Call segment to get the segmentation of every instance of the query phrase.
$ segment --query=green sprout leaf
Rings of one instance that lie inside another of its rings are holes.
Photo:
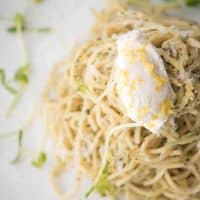
[[[29,29],[26,27],[26,23],[25,18],[22,14],[18,13],[17,13],[15,17],[15,23],[14,25],[7,28],[7,32],[12,33],[23,32],[27,31],[46,32],[51,32],[51,28],[47,27],[44,27],[36,29]]]
[[[39,153],[37,159],[33,161],[32,160],[32,165],[37,168],[41,168],[46,161],[47,159],[46,153],[42,151],[42,152]]]
[[[25,24],[25,19],[23,15],[19,13],[17,13],[15,17],[15,23],[17,30],[19,28],[21,31],[24,26],[25,28],[26,22]]]
[[[186,2],[185,2],[187,6],[196,6],[200,4],[200,0],[186,0]]]
[[[26,31],[35,32],[35,31],[39,33],[48,33],[52,31],[53,30],[49,27],[44,27],[36,29],[30,29],[23,27],[22,27],[21,31],[24,32]],[[7,28],[7,32],[12,33],[16,33],[17,31],[17,30],[16,26],[12,26]]]
[[[21,13],[17,13],[15,16],[15,25],[8,30],[11,32],[16,32],[18,35],[19,40],[21,47],[23,51],[24,57],[24,63],[26,63],[26,64],[22,66],[15,72],[14,79],[19,85],[20,83],[20,88],[12,101],[9,107],[7,112],[7,116],[11,113],[17,104],[19,100],[23,94],[26,85],[28,84],[29,80],[29,76],[30,64],[28,64],[27,52],[26,47],[24,41],[23,34],[23,30],[25,30],[26,26],[25,18]]]
[[[36,4],[40,4],[44,2],[46,0],[34,0],[35,5]]]
[[[28,84],[29,80],[29,75],[28,77],[29,73],[29,66],[31,65],[27,64],[25,65],[24,65],[18,69],[15,73],[15,75],[14,80],[19,83],[23,85],[24,85]]]
[[[37,29],[37,32],[51,32],[52,30],[52,29],[48,27],[45,27]]]
[[[7,28],[7,32],[12,33],[16,33],[17,31],[17,30],[16,26],[12,26]],[[22,28],[23,33],[26,29],[25,27],[22,27]]]
[[[7,28],[7,32],[12,33],[16,33],[17,31],[17,30],[16,26],[12,26]]]
[[[3,86],[5,83],[5,73],[4,69],[0,69],[0,81]]]
[[[106,166],[105,168],[97,183],[91,187],[87,193],[86,193],[85,197],[88,198],[92,192],[96,191],[97,192],[102,196],[105,196],[109,194],[113,194],[114,190],[114,186],[109,182],[108,177],[108,169]]]
[[[6,115],[9,116],[10,114],[14,109],[22,96],[24,91],[25,85],[21,85],[20,89],[18,91],[14,97],[10,105],[9,106],[8,110],[7,111]]]
[[[200,0],[182,0],[182,2],[178,0],[165,0],[166,2],[170,1],[168,2],[182,3],[189,7],[194,7],[199,5],[200,4]]]
[[[14,25],[7,28],[7,32],[11,33],[24,32],[26,30],[26,26],[25,19],[23,15],[19,13],[18,12],[15,16],[14,23]]]
[[[18,69],[15,73],[14,78],[15,81],[20,84],[20,88],[16,94],[9,107],[7,112],[7,116],[11,115],[10,114],[13,110],[17,104],[23,94],[24,91],[27,84],[28,84],[29,80],[29,74],[30,64],[25,64],[27,65],[24,65]]]
[[[23,135],[23,131],[24,130],[20,129],[18,135],[18,149],[17,153],[15,157],[11,162],[13,164],[15,164],[20,161],[21,156],[22,152],[22,143]]]
[[[5,89],[9,92],[13,94],[16,94],[17,92],[14,88],[9,85],[6,81],[5,73],[4,69],[1,68],[0,71],[0,83],[4,88]]]
[[[78,91],[83,92],[81,93],[85,93],[89,91],[89,87],[88,89],[87,84],[86,86],[82,80],[78,80],[77,83],[78,87]]]

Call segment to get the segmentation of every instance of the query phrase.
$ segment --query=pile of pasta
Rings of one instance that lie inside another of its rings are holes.
[[[176,199],[187,200],[200,200],[200,194],[200,64],[200,25],[171,17],[160,7],[151,6],[142,11],[128,2],[115,1],[100,12],[95,14],[96,20],[88,40],[74,47],[70,55],[53,68],[49,81],[44,93],[44,120],[46,125],[48,136],[53,142],[57,163],[52,173],[53,180],[71,165],[76,169],[77,179],[76,189],[82,177],[88,177],[93,180],[94,184],[87,195],[94,190],[105,196],[117,199],[122,196],[127,200],[137,199],[160,200]],[[115,84],[111,84],[114,76],[115,58],[117,53],[116,42],[118,36],[134,29],[140,29],[152,44],[156,47],[164,62],[176,99],[172,116],[173,120],[167,124],[159,135],[154,135],[145,128],[125,126],[133,122],[126,115],[117,95]],[[64,198],[66,194],[62,192],[59,197]],[[112,129],[114,134],[109,134]]]

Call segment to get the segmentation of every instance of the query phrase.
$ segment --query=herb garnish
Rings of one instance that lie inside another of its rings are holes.
[[[182,2],[177,0],[176,1],[172,0],[164,0],[167,1],[174,2],[180,4],[178,3],[182,3],[186,5],[187,6],[191,7],[198,6],[200,4],[200,0],[182,0]]]
[[[85,83],[81,80],[79,80],[77,81],[78,91],[79,91],[83,93],[85,93],[89,91],[89,89],[86,84],[83,84]]]
[[[18,32],[17,31],[17,29],[19,29],[24,32],[26,29],[26,25],[25,18],[21,13],[17,13],[15,16],[14,21],[14,25],[7,28],[7,32],[14,33]]]
[[[17,154],[14,159],[14,160],[11,161],[12,164],[17,164],[15,163],[19,162],[20,158],[21,158],[22,150],[22,143],[23,135],[23,131],[24,130],[20,129],[18,135],[18,149]]]
[[[46,33],[50,32],[53,30],[49,27],[45,27],[34,29],[22,27],[22,32],[28,31],[31,32]],[[16,26],[12,26],[8,28],[7,27],[7,32],[12,33],[16,33],[17,31]]]
[[[94,191],[98,192],[101,196],[105,196],[109,194],[112,194],[114,191],[114,186],[109,182],[108,177],[108,169],[106,166],[102,173],[97,183],[93,185],[85,195],[86,198],[88,198],[93,191]]]
[[[12,26],[7,28],[7,32],[12,33],[16,33],[17,31],[16,26]],[[25,31],[25,27],[22,27],[22,31],[24,32]]]
[[[46,153],[43,151],[41,151],[38,155],[37,159],[33,161],[32,160],[32,165],[37,168],[41,168],[46,161],[47,159]]]
[[[24,85],[28,84],[29,80],[29,75],[28,77],[29,73],[29,68],[30,66],[31,65],[27,64],[23,66],[18,69],[15,73],[15,75],[14,80],[19,83]]]
[[[53,30],[51,28],[47,27],[42,27],[44,28],[39,28],[35,31],[40,32],[51,32]]]
[[[47,27],[43,27],[35,29],[28,28],[27,25],[25,18],[25,16],[23,14],[19,13],[18,12],[15,16],[14,21],[14,25],[11,26],[7,28],[7,32],[12,33],[23,32],[27,31],[36,32],[50,32],[51,30],[51,28]]]
[[[11,86],[10,86],[6,80],[5,72],[4,69],[0,68],[0,84],[9,92],[13,94],[16,94],[17,93],[16,89],[15,89]]]
[[[35,2],[33,3],[40,4],[42,3],[46,0],[32,0]]]
[[[20,89],[17,91],[11,88],[5,81],[5,75],[3,70],[1,71],[0,72],[1,73],[0,76],[2,85],[8,90],[13,93],[15,93],[15,96],[9,107],[7,114],[9,114],[14,108],[18,102],[24,91],[25,87],[29,82],[30,64],[30,63],[28,60],[27,51],[25,43],[23,36],[23,32],[28,31],[35,31],[41,33],[49,32],[52,30],[48,27],[44,27],[36,29],[28,29],[25,17],[22,13],[17,13],[15,16],[14,21],[14,25],[11,26],[6,30],[10,33],[17,33],[18,35],[20,45],[24,55],[24,59],[23,63],[25,63],[15,72],[14,79],[15,82],[20,85]],[[42,0],[37,0],[36,3],[41,3],[44,1]]]
[[[17,104],[19,100],[23,94],[25,88],[29,81],[29,70],[30,66],[31,65],[27,64],[23,66],[18,69],[15,73],[14,79],[16,83],[20,84],[20,88],[16,94],[15,94],[14,98],[11,103],[8,109],[7,114],[8,116],[11,113]]]
[[[185,2],[187,6],[196,6],[200,4],[200,0],[186,0],[186,2]]]
[[[26,28],[26,24],[24,15],[20,13],[17,13],[15,16],[15,21],[14,19],[15,24],[15,28],[12,28],[12,30],[16,29],[16,33],[18,34],[19,42],[23,51],[24,57],[24,63],[26,63],[22,66],[15,72],[14,79],[15,82],[20,85],[20,88],[16,94],[8,109],[8,110],[7,114],[11,114],[10,113],[15,107],[23,93],[26,85],[27,85],[29,81],[29,77],[30,65],[28,61],[27,55],[27,51],[25,45],[23,35],[23,30],[27,29]]]

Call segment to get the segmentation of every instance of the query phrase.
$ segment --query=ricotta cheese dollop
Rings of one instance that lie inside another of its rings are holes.
[[[118,54],[116,58],[116,79],[117,91],[118,95],[128,117],[139,124],[139,125],[143,126],[152,132],[158,134],[160,130],[168,119],[173,109],[173,104],[175,96],[170,83],[168,75],[165,68],[164,63],[156,48],[147,40],[142,32],[138,30],[134,30],[120,36],[117,41]]]

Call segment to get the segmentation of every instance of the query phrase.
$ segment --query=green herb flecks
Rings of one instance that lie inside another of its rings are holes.
[[[22,143],[23,135],[23,131],[24,130],[20,129],[18,135],[18,150],[16,156],[11,162],[13,164],[15,164],[20,161],[22,152]]]
[[[79,91],[83,93],[85,93],[89,91],[89,89],[86,84],[83,84],[85,83],[81,80],[79,80],[77,81],[78,91]]]
[[[7,32],[12,33],[16,33],[17,31],[17,30],[16,26],[12,26],[7,28]],[[25,27],[22,27],[22,28],[23,33],[26,29]]]
[[[34,0],[32,1],[36,4],[40,4],[44,3],[45,0]]]
[[[22,29],[24,26],[25,28],[26,22],[25,24],[25,19],[24,15],[20,14],[22,13],[17,13],[15,17],[15,24],[17,28]]]
[[[18,31],[22,31],[22,32],[26,30],[26,25],[25,18],[21,13],[17,13],[15,16],[14,21],[14,25],[7,28],[7,32],[14,33],[16,33]]]
[[[23,32],[27,31],[32,32],[44,33],[51,32],[51,28],[49,27],[33,28],[27,27],[27,22],[26,24],[25,16],[23,14],[19,13],[18,12],[15,16],[14,21],[14,25],[11,26],[7,28],[7,32],[12,33]]]
[[[34,29],[22,27],[22,32],[28,31],[31,32],[46,33],[52,32],[52,29],[49,27],[45,27]],[[16,33],[17,31],[17,30],[16,26],[12,26],[7,28],[7,32],[12,33]]]
[[[9,107],[6,114],[8,117],[10,115],[16,106],[23,94],[25,87],[26,86],[22,85],[19,90],[14,97],[10,105],[9,106]]]
[[[52,29],[48,27],[42,27],[44,28],[39,28],[38,27],[37,32],[51,32],[52,30]]]
[[[6,78],[4,69],[0,68],[0,83],[4,88],[5,89],[9,92],[13,94],[16,94],[17,93],[16,89],[15,89],[11,86],[10,86],[6,80]]]
[[[91,193],[95,191],[99,193],[102,196],[107,196],[105,195],[113,194],[114,190],[114,186],[109,182],[108,177],[108,168],[106,167],[103,171],[103,172],[98,181],[95,185],[92,186],[86,194],[85,197],[89,197]]]
[[[28,84],[29,80],[29,71],[30,65],[28,61],[27,51],[23,35],[23,27],[26,27],[26,24],[24,15],[20,13],[17,13],[15,16],[15,20],[16,32],[18,36],[19,43],[21,47],[24,57],[23,59],[25,64],[18,69],[15,73],[14,79],[16,83],[20,84],[20,88],[12,101],[8,109],[7,114],[8,115],[11,113],[17,104],[23,93],[26,85]]]
[[[18,69],[15,73],[15,75],[14,80],[19,83],[24,85],[28,84],[29,80],[29,70],[30,66],[31,65],[27,64],[23,66]]]
[[[186,2],[185,2],[187,6],[194,6],[192,7],[199,5],[200,4],[200,0],[186,0]]]
[[[41,168],[46,161],[47,159],[46,153],[42,151],[42,152],[39,153],[37,159],[33,161],[32,160],[32,165],[37,168]]]
[[[14,80],[16,83],[20,84],[20,88],[16,94],[15,95],[7,111],[7,115],[9,115],[13,110],[17,104],[24,92],[25,88],[29,82],[29,74],[30,66],[31,65],[27,64],[25,65],[24,65],[18,69],[15,73]]]
[[[184,4],[185,5],[189,7],[194,7],[199,5],[200,4],[200,0],[181,0],[183,1],[175,0],[166,0],[164,1],[172,2],[182,5]]]

